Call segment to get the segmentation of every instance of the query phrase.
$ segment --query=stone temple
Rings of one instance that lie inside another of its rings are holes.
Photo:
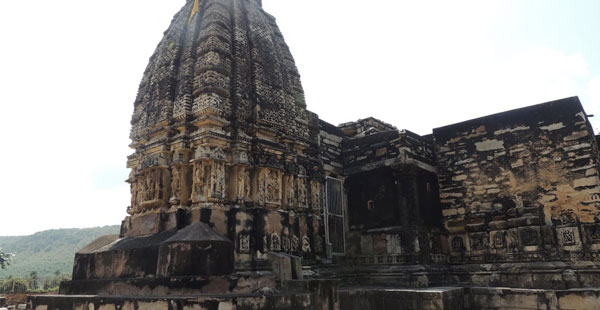
[[[299,73],[274,17],[263,11],[260,0],[188,0],[166,31],[143,76],[132,117],[131,146],[135,151],[128,159],[131,204],[120,235],[99,238],[76,255],[72,281],[62,283],[58,296],[29,296],[30,310],[91,310],[200,309],[211,310],[292,309],[338,310],[410,309],[600,309],[600,180],[598,174],[600,158],[597,141],[580,101],[575,97],[536,105],[434,129],[432,135],[420,136],[370,117],[334,127],[307,110]]]

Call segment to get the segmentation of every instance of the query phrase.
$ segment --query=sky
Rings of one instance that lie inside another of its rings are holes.
[[[308,108],[330,123],[337,124],[371,116],[419,134],[428,134],[434,128],[502,111],[577,95],[581,100],[588,114],[598,114],[591,122],[598,132],[600,125],[600,20],[600,0],[421,0],[417,1],[393,0],[263,0],[263,9],[275,16],[295,59],[302,77]],[[48,229],[89,227],[120,224],[129,203],[126,156],[134,152],[128,147],[131,114],[137,89],[148,60],[174,15],[186,1],[182,0],[29,0],[0,2],[0,135],[3,144],[0,159],[4,166],[0,175],[0,235],[24,235]]]

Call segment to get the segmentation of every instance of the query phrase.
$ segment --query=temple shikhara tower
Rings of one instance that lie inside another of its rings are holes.
[[[263,11],[259,1],[197,1],[187,5],[175,18],[151,59],[140,86],[132,122],[131,140],[136,152],[129,157],[130,177],[132,196],[129,218],[123,224],[123,235],[130,237],[154,234],[199,222],[210,224],[214,230],[233,241],[236,249],[236,265],[242,267],[264,263],[268,252],[275,250],[311,256],[323,255],[323,225],[320,219],[324,179],[323,164],[319,157],[318,117],[307,111],[298,70],[273,17]]]
[[[101,237],[76,254],[72,281],[62,282],[59,295],[29,297],[31,310],[151,310],[239,310],[262,309],[366,310],[393,309],[597,309],[600,302],[600,150],[587,116],[577,96],[540,104],[434,129],[431,135],[421,136],[370,117],[334,126],[308,110],[299,73],[274,17],[263,11],[261,0],[189,0],[174,17],[145,70],[134,105],[130,137],[133,152],[127,159],[131,201],[119,235]]]

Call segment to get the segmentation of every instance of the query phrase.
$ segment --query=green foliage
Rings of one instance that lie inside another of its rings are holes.
[[[10,265],[11,261],[11,256],[13,256],[9,253],[7,253],[3,252],[2,248],[0,248],[0,269],[5,269],[6,267],[6,266]]]
[[[30,236],[8,237],[0,237],[0,247],[4,248],[6,252],[14,253],[14,257],[9,268],[0,271],[0,279],[16,278],[27,279],[32,279],[34,274],[36,279],[35,286],[44,285],[42,279],[50,278],[65,274],[72,274],[74,256],[77,251],[83,248],[97,238],[104,235],[115,234],[119,233],[119,226],[107,226],[103,227],[84,229],[69,229],[51,230],[37,233]]]
[[[70,280],[69,275],[55,276],[43,279],[39,279],[33,272],[32,277],[24,279],[25,278],[16,278],[10,277],[4,280],[0,280],[0,294],[10,294],[17,293],[15,294],[32,293],[54,293],[58,292],[61,281]]]
[[[0,282],[0,293],[26,293],[29,291],[29,287],[27,282],[25,279],[15,278],[10,278],[8,279]]]

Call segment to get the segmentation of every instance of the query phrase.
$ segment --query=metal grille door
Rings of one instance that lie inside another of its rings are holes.
[[[326,211],[326,236],[327,242],[331,247],[331,251],[333,255],[345,254],[345,241],[343,199],[342,188],[342,184],[341,180],[331,178],[327,178],[326,183],[326,204],[327,202]]]

